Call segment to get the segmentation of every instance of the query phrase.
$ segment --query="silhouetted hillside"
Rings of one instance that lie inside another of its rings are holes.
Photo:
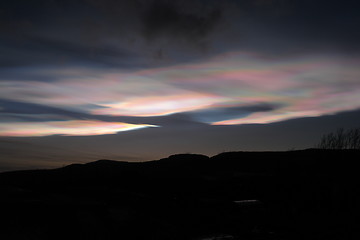
[[[350,219],[359,215],[360,196],[358,165],[360,151],[350,150],[311,150],[280,152],[227,152],[211,157],[193,154],[178,154],[160,160],[138,163],[101,160],[85,164],[75,164],[57,169],[8,172],[0,174],[1,208],[1,218],[5,223],[0,234],[0,239],[216,239],[269,239],[358,239],[360,225]]]

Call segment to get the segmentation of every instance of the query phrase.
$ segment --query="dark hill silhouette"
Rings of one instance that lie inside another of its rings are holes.
[[[227,152],[211,157],[194,154],[177,154],[160,160],[138,163],[101,160],[84,164],[73,164],[62,168],[47,170],[31,170],[0,173],[1,208],[2,228],[0,239],[207,239],[256,239],[358,239],[360,224],[351,220],[360,212],[360,198],[359,177],[357,164],[360,154],[359,150],[326,150],[310,149],[308,150],[281,152]]]

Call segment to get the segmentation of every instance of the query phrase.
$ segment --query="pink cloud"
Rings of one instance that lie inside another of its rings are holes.
[[[122,116],[135,116],[139,117],[158,116],[163,116],[172,114],[182,112],[192,111],[210,107],[214,104],[222,102],[225,99],[215,95],[186,92],[187,93],[175,94],[167,96],[154,96],[136,97],[128,99],[124,101],[106,104],[102,104],[103,108],[96,109],[91,112],[93,114],[109,115]]]

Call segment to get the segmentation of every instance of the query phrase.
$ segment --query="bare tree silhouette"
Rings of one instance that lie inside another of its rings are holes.
[[[319,143],[315,146],[318,148],[323,149],[360,149],[360,128],[345,130],[343,128],[339,128],[334,132],[329,133],[322,136]]]

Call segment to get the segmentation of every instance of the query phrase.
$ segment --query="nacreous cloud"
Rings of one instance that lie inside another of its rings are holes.
[[[139,129],[147,127],[156,127],[152,125],[139,124],[139,125],[117,122],[106,122],[95,120],[71,120],[67,121],[60,121],[38,122],[0,122],[0,136],[22,137],[45,136],[53,135],[76,136],[105,135],[103,134],[115,134],[119,132]]]
[[[72,111],[95,115],[147,117],[184,113],[192,115],[194,120],[215,125],[269,123],[294,118],[325,115],[360,108],[360,80],[359,59],[328,55],[284,56],[275,58],[251,53],[233,52],[205,61],[196,63],[128,72],[81,69],[47,69],[42,76],[63,76],[59,80],[47,81],[17,81],[2,79],[0,83],[0,96],[4,99],[44,105]],[[1,135],[21,135],[42,136],[52,134],[77,135],[105,134],[145,127],[149,125],[132,125],[121,123],[74,121],[64,122],[2,124]],[[32,69],[32,71],[43,71],[40,69]]]
[[[97,109],[91,112],[94,114],[111,115],[139,116],[137,117],[163,116],[181,112],[192,111],[200,109],[212,107],[211,106],[216,103],[221,102],[221,97],[216,96],[208,94],[194,93],[188,92],[190,93],[184,93],[178,94],[174,93],[168,96],[157,96],[139,97],[135,97],[126,101],[106,104],[102,104],[103,108]]]

